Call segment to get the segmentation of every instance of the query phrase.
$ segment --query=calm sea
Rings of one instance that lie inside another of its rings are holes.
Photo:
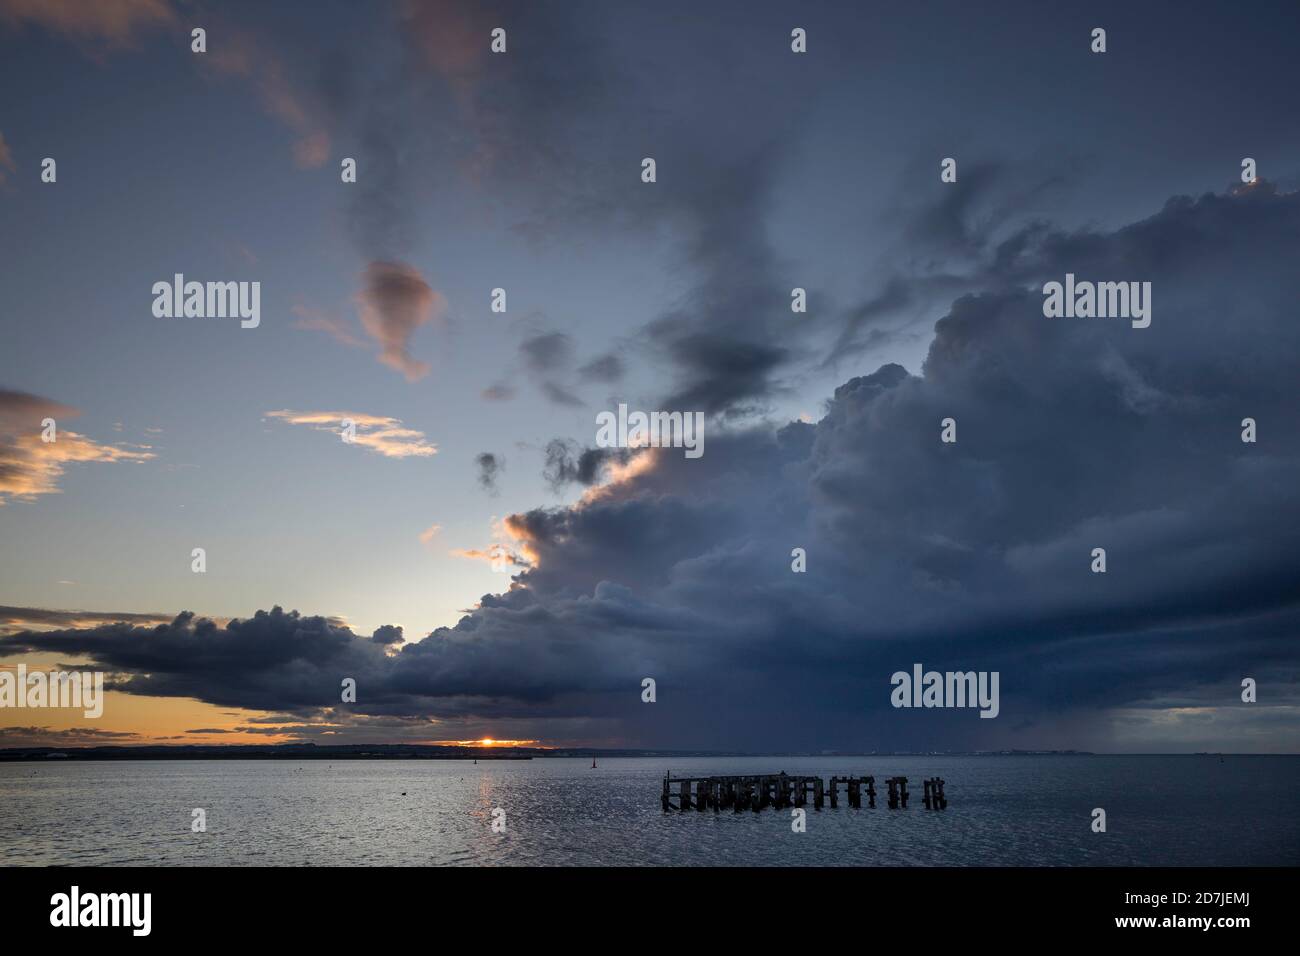
[[[600,760],[552,759],[483,763],[427,761],[151,761],[0,763],[0,862],[10,865],[446,865],[1265,865],[1300,865],[1300,757],[1095,757],[1080,756],[942,757],[629,758]],[[806,833],[792,833],[789,811],[663,813],[659,802],[662,774],[670,768],[678,775],[773,772],[910,777],[913,794],[909,810],[867,809],[808,810]],[[927,812],[922,808],[920,779],[937,775],[946,779],[947,812]],[[1107,812],[1107,833],[1090,832],[1093,808]],[[207,832],[191,833],[192,809],[206,809]],[[495,808],[505,810],[506,833],[491,832]]]

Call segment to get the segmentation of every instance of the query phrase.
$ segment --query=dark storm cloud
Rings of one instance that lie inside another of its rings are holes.
[[[369,258],[402,258],[418,232],[412,209],[439,204],[449,188],[483,194],[511,211],[516,231],[548,244],[664,231],[687,281],[688,292],[664,315],[647,317],[641,334],[673,381],[664,402],[723,415],[761,410],[782,386],[786,367],[803,354],[788,323],[789,291],[766,235],[772,176],[806,112],[799,105],[815,86],[816,67],[802,69],[789,58],[754,58],[741,35],[715,30],[707,40],[684,38],[655,16],[645,15],[645,26],[662,32],[663,43],[690,45],[684,73],[650,64],[626,65],[642,40],[607,3],[546,4],[441,0],[399,6],[394,13],[402,46],[331,77],[320,98],[345,111],[332,125],[359,131],[365,168],[359,172],[353,216],[358,243]],[[623,372],[620,362],[605,356],[579,371],[587,381],[616,382]],[[574,389],[552,374],[542,392],[554,403],[577,407]],[[651,153],[661,165],[657,184],[640,183],[640,160]],[[494,26],[507,28],[508,54],[493,55],[487,41]],[[760,117],[784,116],[781,139],[754,131],[771,129]],[[526,356],[534,370],[572,356]],[[783,37],[789,27],[773,12],[762,12],[770,27]]]
[[[780,269],[767,235],[765,216],[779,149],[764,142],[741,160],[692,168],[689,180],[679,187],[678,200],[685,203],[683,258],[695,282],[678,306],[649,322],[642,333],[649,344],[675,370],[672,391],[662,399],[665,408],[714,414],[742,414],[763,410],[769,397],[780,390],[779,372],[799,354],[790,315],[789,286],[779,281]]]
[[[938,177],[919,188],[910,174],[898,183],[897,198],[886,216],[889,232],[897,237],[882,255],[876,270],[882,277],[867,296],[842,312],[834,342],[820,364],[820,369],[840,369],[848,362],[887,346],[928,336],[934,315],[960,294],[1004,289],[1027,276],[1005,276],[998,264],[1034,243],[1050,226],[1042,219],[1044,202],[1065,180],[1058,170],[1043,170],[1040,163],[987,160],[960,164],[959,184],[940,182]],[[930,163],[930,155],[915,155],[908,168]]]
[[[371,640],[376,643],[387,645],[399,644],[403,642],[403,628],[399,626],[385,625],[377,629],[372,633]]]
[[[121,689],[306,715],[334,709],[343,676],[358,679],[357,714],[500,721],[521,736],[545,737],[548,722],[585,719],[641,744],[763,748],[1106,747],[1134,726],[1158,728],[1168,746],[1202,739],[1207,718],[1242,735],[1240,750],[1291,748],[1300,664],[1293,637],[1300,624],[1300,429],[1293,387],[1300,374],[1299,277],[1288,254],[1300,238],[1300,198],[1260,188],[1238,195],[1172,199],[1159,213],[1116,232],[1034,230],[998,261],[1005,288],[957,298],[940,321],[921,375],[891,364],[841,384],[819,423],[711,434],[704,457],[690,460],[670,449],[642,449],[612,483],[590,487],[580,504],[509,515],[504,528],[531,566],[459,621],[395,652],[322,620],[272,611],[220,628],[187,618],[153,629],[120,624],[0,637],[5,651],[81,654],[126,677]],[[972,711],[902,711],[889,707],[889,675],[916,662],[938,670],[995,670],[1001,673],[1001,715],[984,721]],[[1065,274],[1152,282],[1152,326],[1138,330],[1123,320],[1044,318],[1040,284]],[[547,457],[556,476],[590,477],[597,465],[568,446]],[[1249,675],[1266,687],[1269,700],[1242,710],[1239,681]],[[1240,421],[1249,415],[1259,423],[1259,443],[1240,442]],[[640,703],[640,680],[655,677],[660,704]],[[1093,547],[1107,548],[1108,573],[1088,571]],[[939,442],[944,417],[957,419],[957,444]],[[806,549],[808,572],[791,573],[791,549]]]
[[[476,455],[475,462],[478,471],[477,478],[478,484],[483,488],[494,495],[498,489],[497,483],[500,473],[505,469],[505,462],[504,458],[493,453],[485,452]]]
[[[611,448],[584,448],[571,440],[555,439],[548,443],[545,453],[546,457],[543,475],[552,488],[557,491],[567,485],[575,483],[585,486],[591,486],[603,480],[606,474],[606,466],[611,461],[626,461],[630,456],[629,449]]]

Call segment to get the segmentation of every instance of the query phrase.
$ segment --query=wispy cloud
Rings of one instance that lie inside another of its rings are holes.
[[[166,0],[22,0],[0,0],[0,20],[14,25],[34,25],[83,41],[102,41],[111,46],[127,46],[144,30],[172,23],[176,16]]]
[[[496,384],[484,389],[481,394],[482,398],[487,401],[507,401],[515,398],[516,392],[514,388],[505,384]]]
[[[319,310],[305,305],[299,304],[293,306],[291,312],[299,318],[293,323],[293,328],[305,331],[315,331],[327,334],[343,345],[355,348],[368,348],[367,344],[355,335],[343,320],[329,316]]]
[[[149,450],[132,450],[126,446],[101,444],[81,434],[64,429],[60,423],[81,413],[76,409],[23,392],[0,390],[0,507],[9,499],[31,500],[40,495],[59,493],[58,483],[68,463],[142,461],[155,458]],[[54,441],[47,442],[43,439],[41,422],[46,418],[55,419]]]
[[[355,437],[348,443],[362,446],[386,457],[395,458],[428,457],[437,453],[437,446],[427,441],[424,432],[405,427],[399,419],[353,412],[277,410],[265,412],[266,417],[281,420],[294,425],[303,425],[341,437],[345,421],[355,423]]]
[[[12,152],[4,137],[3,133],[0,131],[0,185],[4,185],[7,180],[6,170],[10,173],[15,173],[17,170],[17,166],[13,158]]]
[[[83,628],[104,624],[125,623],[136,625],[162,624],[169,622],[174,618],[175,614],[51,609],[7,606],[0,606],[0,634],[27,630],[38,631],[50,629]],[[60,585],[73,583],[60,581]]]
[[[518,554],[503,544],[495,543],[484,549],[454,549],[449,553],[456,557],[484,562],[498,566],[506,564],[523,569],[531,566],[525,556]]]
[[[131,732],[81,727],[56,729],[34,726],[8,726],[4,728],[4,740],[7,747],[49,747],[111,745],[140,742],[140,734]]]
[[[249,84],[266,112],[281,122],[297,137],[292,150],[295,162],[301,168],[320,168],[330,159],[331,138],[322,118],[325,112],[312,94],[310,85],[298,81],[280,53],[264,39],[244,29],[227,26],[222,29],[222,43],[213,47],[202,63],[215,72],[240,79]]]

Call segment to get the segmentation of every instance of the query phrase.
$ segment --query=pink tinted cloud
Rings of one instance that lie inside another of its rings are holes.
[[[364,287],[355,299],[363,328],[380,346],[379,361],[403,373],[408,381],[417,381],[429,372],[429,363],[414,358],[409,351],[409,339],[420,326],[442,320],[448,306],[444,296],[432,289],[416,268],[403,263],[376,261],[369,265],[364,274]]]
[[[175,14],[167,0],[0,0],[0,20],[19,25],[34,25],[83,41],[101,41],[110,46],[129,46],[141,31],[175,22]]]

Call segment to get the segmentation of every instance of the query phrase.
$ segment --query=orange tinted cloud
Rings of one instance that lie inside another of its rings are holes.
[[[102,445],[85,436],[62,428],[61,421],[79,415],[79,410],[26,393],[0,390],[0,506],[6,505],[7,499],[30,500],[41,495],[59,493],[58,483],[68,463],[142,461],[155,458],[149,450],[134,450],[124,445]],[[54,419],[53,441],[47,442],[43,439],[43,421],[47,418]]]
[[[424,432],[404,427],[399,419],[352,412],[306,411],[279,410],[265,412],[267,417],[281,420],[293,425],[307,425],[315,430],[329,432],[341,438],[344,422],[349,420],[355,424],[355,436],[348,444],[360,445],[386,457],[397,458],[432,456],[437,453],[436,445],[427,442]]]
[[[167,623],[174,618],[174,614],[130,612],[130,613],[0,606],[0,634],[31,630],[40,630],[91,627],[99,624],[124,622],[139,625]]]

